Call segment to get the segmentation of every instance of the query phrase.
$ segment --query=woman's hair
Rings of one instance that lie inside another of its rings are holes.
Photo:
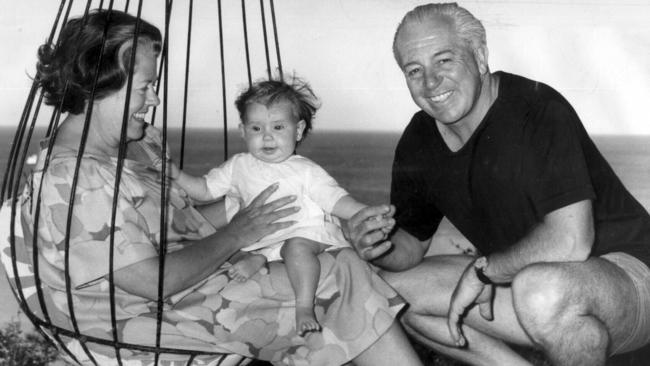
[[[405,25],[415,22],[423,23],[430,22],[434,16],[444,16],[451,20],[454,29],[457,36],[462,40],[473,50],[486,45],[486,32],[482,23],[467,10],[456,3],[433,3],[416,7],[407,13],[399,24],[394,35],[393,44],[393,54],[399,65],[401,63],[398,52],[396,42],[399,34]]]
[[[317,110],[320,106],[318,99],[315,95],[308,83],[294,76],[289,82],[282,80],[267,80],[255,82],[238,96],[235,103],[241,119],[244,123],[247,106],[253,103],[258,103],[268,107],[282,101],[288,102],[292,107],[294,118],[305,121],[305,128],[303,132],[303,141],[312,127],[312,121]]]
[[[69,112],[73,114],[83,113],[86,102],[90,99],[97,70],[99,74],[93,99],[99,100],[121,89],[126,83],[131,66],[131,53],[137,27],[139,26],[138,45],[152,47],[156,54],[160,53],[161,34],[157,27],[145,21],[123,12],[115,10],[94,10],[85,16],[71,19],[64,25],[56,45],[44,44],[38,50],[37,74],[36,78],[45,93],[45,104],[59,106],[62,113]],[[106,36],[101,64],[97,69],[105,30]]]

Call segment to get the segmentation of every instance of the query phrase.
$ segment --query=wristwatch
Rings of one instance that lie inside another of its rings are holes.
[[[483,283],[487,285],[493,283],[485,274],[484,272],[488,265],[488,260],[486,256],[482,256],[475,260],[473,264],[477,278]]]

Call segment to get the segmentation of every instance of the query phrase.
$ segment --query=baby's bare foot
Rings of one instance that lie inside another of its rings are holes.
[[[241,259],[232,265],[232,266],[228,271],[228,275],[233,279],[240,282],[244,282],[257,272],[266,263],[266,259],[263,255],[257,254],[247,254]]]
[[[314,313],[313,306],[296,306],[296,330],[299,336],[303,336],[310,332],[316,332],[321,330],[321,327],[316,318]]]

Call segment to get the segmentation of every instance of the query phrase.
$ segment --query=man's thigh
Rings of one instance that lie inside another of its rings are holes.
[[[421,264],[409,270],[397,273],[381,272],[382,276],[402,295],[409,304],[408,311],[421,315],[443,318],[447,317],[451,296],[462,273],[475,257],[460,255],[439,255],[425,258]],[[481,317],[477,307],[472,307],[463,322],[467,326],[471,327],[483,333],[508,342],[523,345],[532,345],[531,341],[519,324],[514,311],[510,286],[498,286],[495,293],[493,311],[494,309],[494,320],[488,321]],[[443,332],[446,331],[446,323],[440,323],[436,324],[444,324]]]
[[[591,316],[603,323],[609,336],[609,352],[619,349],[637,323],[640,304],[634,284],[629,275],[619,266],[604,258],[593,257],[584,262],[560,262],[536,263],[527,267],[517,274],[513,283],[516,310],[521,321],[531,334],[565,334],[564,327],[573,324],[572,320],[587,316]]]
[[[535,291],[546,286],[553,286],[552,291],[563,295],[562,304],[556,305],[560,308],[571,308],[575,316],[592,315],[604,323],[609,331],[612,351],[623,352],[629,350],[628,337],[631,331],[637,328],[639,322],[640,302],[632,279],[622,268],[608,260],[601,258],[591,258],[585,262],[567,262],[537,263],[523,270],[523,274],[534,272],[536,276],[535,280],[529,282],[534,291],[529,292],[530,296],[539,296]],[[425,258],[421,264],[410,270],[397,273],[382,273],[383,277],[403,296],[410,305],[409,311],[422,315],[446,317],[449,307],[451,296],[462,273],[474,257],[462,255],[444,255]],[[494,321],[486,321],[480,315],[476,307],[470,309],[463,323],[484,333],[511,343],[531,346],[531,341],[519,322],[513,303],[513,295],[510,286],[498,286],[494,297]],[[650,316],[649,305],[646,300],[644,313],[646,318]],[[646,326],[650,320],[646,320]]]
[[[611,332],[617,335],[612,340],[612,353],[622,353],[636,349],[650,343],[650,268],[639,260],[625,253],[616,252],[603,255],[601,259],[608,261],[623,270],[631,283],[634,291],[627,298],[623,299],[626,304],[624,311],[626,312],[625,321],[630,325],[614,324],[615,329]]]

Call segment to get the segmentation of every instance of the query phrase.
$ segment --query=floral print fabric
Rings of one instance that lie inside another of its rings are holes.
[[[320,254],[321,272],[315,310],[323,331],[302,338],[295,334],[294,297],[283,263],[273,262],[245,282],[232,281],[226,274],[228,263],[210,277],[164,301],[161,347],[239,354],[248,357],[267,360],[279,365],[338,365],[348,362],[373,343],[391,326],[397,313],[403,306],[401,298],[350,249]],[[112,340],[108,275],[111,242],[110,223],[117,161],[87,155],[82,161],[74,202],[69,241],[69,270],[72,289],[73,311],[81,333]],[[35,201],[30,193],[37,192],[42,178],[39,222],[37,226],[40,275],[53,304],[53,310],[63,314],[64,326],[69,328],[69,308],[65,289],[67,216],[76,155],[75,151],[55,150],[46,173],[41,175],[42,163],[37,166],[31,184],[26,189],[22,204],[25,237],[34,231]],[[158,255],[160,248],[160,174],[141,159],[125,160],[117,203],[114,235],[113,268],[118,269]],[[156,345],[157,303],[115,288],[115,305],[118,339],[123,342],[144,345]],[[167,231],[169,251],[176,250],[194,240],[211,234],[215,230],[176,188],[170,190]],[[94,351],[111,355],[113,350],[106,347],[93,347]],[[143,355],[133,350],[126,359],[142,359]]]

